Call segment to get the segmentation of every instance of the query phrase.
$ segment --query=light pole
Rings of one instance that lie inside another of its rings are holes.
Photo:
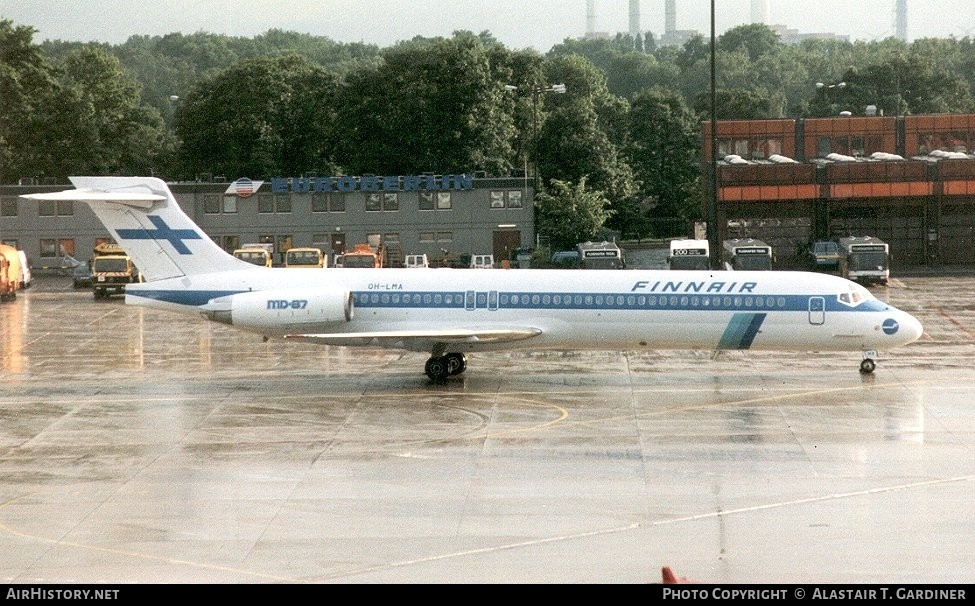
[[[538,110],[539,98],[542,93],[550,93],[565,94],[567,89],[565,84],[556,84],[546,87],[535,87],[528,90],[532,96],[532,111],[533,151],[534,187],[536,194],[539,188],[540,182],[538,171]],[[505,84],[504,89],[511,92],[522,90],[522,87],[515,85]],[[525,154],[525,160],[526,184],[527,182],[527,154]]]
[[[828,104],[828,112],[830,116],[835,114],[832,96],[834,91],[846,88],[847,84],[845,81],[833,84],[826,84],[822,82],[816,82],[815,85],[817,89],[823,93]]]

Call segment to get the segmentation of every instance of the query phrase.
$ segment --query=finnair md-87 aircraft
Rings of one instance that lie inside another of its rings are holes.
[[[340,346],[377,346],[431,353],[424,370],[431,380],[440,382],[467,369],[466,353],[508,349],[607,350],[678,349],[747,349],[797,351],[862,351],[861,372],[873,372],[877,350],[902,346],[918,339],[924,330],[916,318],[873,297],[865,288],[836,276],[809,272],[633,270],[594,271],[526,269],[511,270],[407,269],[325,269],[315,272],[253,266],[226,253],[182,211],[166,184],[161,179],[141,177],[71,177],[75,190],[23,196],[35,200],[73,200],[88,203],[112,236],[131,256],[146,282],[127,285],[125,303],[190,313],[262,335]]]

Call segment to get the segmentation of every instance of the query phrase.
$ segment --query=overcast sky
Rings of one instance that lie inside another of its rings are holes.
[[[567,38],[577,38],[586,34],[586,0],[87,0],[0,0],[0,18],[36,28],[35,42],[52,39],[122,43],[131,35],[160,35],[175,32],[192,33],[201,31],[251,37],[273,28],[323,35],[341,42],[364,42],[385,46],[416,36],[450,36],[454,30],[488,31],[510,49],[533,48],[543,52]],[[830,32],[857,40],[878,40],[894,34],[894,0],[767,0],[770,25],[781,24],[804,33]],[[908,0],[908,40],[926,37],[975,36],[975,2],[971,0]],[[703,36],[710,36],[710,0],[677,0],[677,29],[698,30]],[[596,0],[596,31],[628,32],[628,0]],[[728,28],[751,22],[750,0],[720,0],[716,2],[716,28],[719,35]],[[664,30],[664,0],[641,1],[641,30],[661,34]]]

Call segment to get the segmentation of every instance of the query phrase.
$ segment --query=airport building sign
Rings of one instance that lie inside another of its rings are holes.
[[[451,175],[439,175],[374,176],[376,175],[325,177],[275,177],[271,179],[271,193],[308,193],[402,191],[435,191],[470,190],[474,188],[474,176],[469,174]]]

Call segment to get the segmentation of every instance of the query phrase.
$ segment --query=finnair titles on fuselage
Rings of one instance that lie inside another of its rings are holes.
[[[643,280],[635,282],[630,292],[677,293],[730,294],[753,293],[758,284],[757,282],[745,282],[717,280],[705,281],[682,281],[662,280],[650,281]]]

